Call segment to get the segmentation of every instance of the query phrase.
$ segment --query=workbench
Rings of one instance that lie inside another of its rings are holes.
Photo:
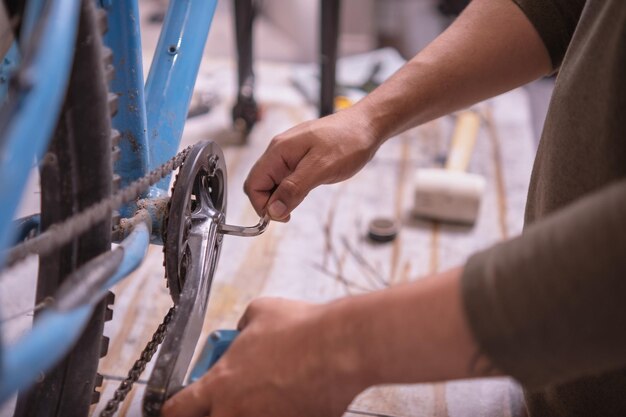
[[[470,254],[521,232],[524,206],[535,149],[526,94],[523,90],[515,90],[475,108],[492,119],[491,123],[483,122],[469,171],[486,176],[487,187],[475,227],[445,225],[411,218],[409,214],[413,196],[412,178],[417,168],[438,166],[445,157],[454,122],[453,116],[447,116],[392,138],[360,173],[346,182],[315,189],[295,212],[288,224],[271,223],[265,234],[255,238],[226,237],[210,297],[209,308],[204,327],[204,338],[214,329],[233,328],[249,302],[258,296],[279,296],[321,303],[418,279],[432,273],[462,264]],[[273,136],[297,123],[316,117],[316,108],[304,103],[286,80],[289,70],[286,65],[259,65],[257,97],[263,109],[263,118],[255,127],[246,146],[231,146],[219,130],[228,127],[234,81],[233,65],[226,62],[214,62],[202,71],[196,89],[215,90],[226,100],[207,115],[188,120],[183,146],[197,140],[214,138],[222,144],[228,168],[228,223],[251,225],[259,220],[241,189],[247,173]],[[371,388],[354,400],[350,408],[375,415],[441,417],[512,417],[524,415],[520,388],[508,378]],[[100,363],[104,379],[102,399],[108,400],[171,305],[163,274],[161,246],[153,246],[141,269],[117,287],[113,321],[107,324],[105,333],[111,337],[109,353]],[[376,215],[394,217],[402,222],[401,231],[395,242],[375,245],[366,239],[367,222]],[[141,399],[149,367],[122,408],[119,416],[140,416]],[[105,404],[102,400],[95,411],[99,411]]]

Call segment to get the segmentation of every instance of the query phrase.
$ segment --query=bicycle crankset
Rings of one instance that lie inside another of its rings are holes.
[[[215,229],[217,225],[223,223],[226,214],[227,198],[226,187],[226,168],[223,155],[218,146],[212,142],[206,142],[195,146],[188,156],[175,181],[164,228],[164,245],[166,276],[171,295],[175,303],[178,303],[185,281],[186,273],[190,265],[191,255],[190,239],[195,240],[190,234],[194,226],[206,225],[210,229]],[[209,256],[214,264],[210,270],[212,273],[219,257],[222,237],[217,235],[216,230],[206,230],[211,234],[212,244],[212,252]]]
[[[226,213],[226,169],[223,153],[214,142],[200,142],[192,148],[175,181],[164,231],[165,266],[170,292],[176,306],[153,371],[148,382],[143,402],[144,416],[159,416],[162,403],[181,388],[202,328],[212,281],[219,257],[223,235],[256,236],[264,231],[269,221],[266,217],[253,227],[238,227],[224,224]]]

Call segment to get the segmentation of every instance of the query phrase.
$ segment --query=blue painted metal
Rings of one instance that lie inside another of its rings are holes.
[[[106,290],[120,281],[137,268],[142,262],[148,249],[150,241],[150,228],[147,223],[141,222],[134,229],[131,233],[121,244],[124,248],[124,257],[119,267],[116,272],[107,282],[104,290]]]
[[[47,19],[42,31],[41,39],[45,40],[38,45],[34,53],[27,55],[22,64],[25,68],[19,70],[19,78],[22,86],[27,85],[28,89],[16,97],[18,113],[12,114],[16,103],[10,104],[11,100],[4,105],[0,111],[0,136],[2,140],[0,151],[0,194],[4,202],[0,206],[0,250],[13,240],[14,232],[11,227],[13,214],[18,203],[34,158],[43,155],[59,114],[70,71],[77,27],[77,20],[80,0],[58,0],[50,3],[47,12]],[[0,264],[4,256],[0,255]]]
[[[0,64],[0,104],[3,104],[6,100],[8,91],[8,87],[11,74],[13,73],[18,66],[20,61],[20,55],[18,46],[16,42],[13,43],[3,58]]]
[[[137,4],[137,0],[118,0],[114,2],[101,0],[101,3],[108,13],[108,22],[109,29],[104,38],[105,44],[113,50],[113,64],[116,69],[110,87],[110,91],[118,95],[118,112],[112,120],[112,126],[121,133],[120,147],[121,151],[121,158],[115,163],[115,171],[121,178],[122,188],[147,173],[150,165],[147,139],[147,124],[144,91],[144,83],[141,40],[139,23],[140,18]],[[119,210],[123,217],[130,217],[135,209],[133,203]]]
[[[177,152],[200,63],[217,2],[216,0],[171,0],[169,6],[155,53],[146,84],[146,99],[148,126],[148,140],[150,144],[150,169],[158,167]],[[156,184],[159,190],[166,193],[170,182],[169,176]]]
[[[177,151],[206,40],[216,5],[216,0],[172,0],[148,79],[144,98],[139,17],[136,0],[118,0],[113,8],[112,0],[101,0],[101,5],[109,10],[109,31],[105,41],[114,51],[114,66],[124,69],[116,73],[110,89],[120,96],[118,116],[114,119],[114,125],[122,134],[122,158],[116,167],[125,185],[166,161]],[[0,248],[4,248],[13,236],[11,221],[33,159],[42,156],[57,119],[69,76],[80,0],[50,0],[37,49],[25,58],[25,68],[19,72],[20,85],[28,87],[19,93],[18,102],[3,106],[0,117],[0,193],[5,201],[0,207]],[[10,347],[3,347],[0,363],[0,404],[17,390],[23,388],[61,359],[78,338],[92,311],[92,305],[84,305],[68,311],[49,310],[42,314],[31,331]],[[141,222],[122,244],[125,248],[124,259],[114,275],[108,280],[103,292],[134,270],[144,258],[150,239],[150,227]],[[31,38],[43,10],[44,0],[31,0],[23,31],[25,41]],[[166,192],[169,181],[167,177],[151,192],[153,196]],[[128,215],[133,208],[128,206],[124,214]]]
[[[114,274],[91,300],[94,304],[81,305],[68,311],[62,311],[51,309],[43,312],[36,322],[32,330],[12,345],[4,348],[2,354],[0,368],[0,405],[16,391],[27,387],[38,377],[41,372],[45,372],[60,360],[71,348],[80,335],[91,315],[94,305],[105,295],[107,290],[127,276],[141,264],[148,247],[150,235],[150,229],[147,223],[141,222],[121,244],[124,248],[124,258]]]
[[[18,342],[4,350],[2,360],[2,374],[0,378],[0,405],[18,390],[25,388],[31,384],[38,377],[40,373],[48,370],[63,357],[79,337],[93,310],[92,305],[85,305],[70,311],[62,312],[53,310],[42,313],[33,330],[21,338]]]
[[[26,3],[24,15],[20,31],[20,45],[23,50],[27,49],[27,45],[30,41],[38,23],[43,14],[46,0],[31,0]]]
[[[199,379],[219,360],[234,341],[240,332],[236,330],[218,330],[210,334],[207,339],[200,355],[190,374],[188,383],[192,383]]]

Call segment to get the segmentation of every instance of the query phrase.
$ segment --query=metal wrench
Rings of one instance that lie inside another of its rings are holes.
[[[223,224],[223,223],[218,225],[218,233],[229,235],[245,237],[252,237],[257,236],[263,233],[266,229],[270,221],[270,217],[266,214],[264,217],[260,218],[259,222],[255,226],[247,227],[233,225]]]

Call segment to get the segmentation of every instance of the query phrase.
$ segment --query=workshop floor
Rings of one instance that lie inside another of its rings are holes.
[[[321,187],[313,192],[296,212],[289,224],[272,224],[264,235],[251,239],[229,237],[225,239],[209,305],[204,334],[214,329],[233,327],[249,301],[257,296],[280,296],[322,302],[417,279],[427,274],[461,264],[472,253],[521,231],[524,202],[537,139],[551,87],[550,82],[541,81],[536,88],[516,90],[476,107],[485,118],[469,171],[486,176],[487,186],[478,221],[473,228],[440,225],[412,219],[408,214],[412,200],[412,178],[417,167],[436,166],[445,156],[454,119],[446,117],[391,139],[361,173],[342,184]],[[295,124],[315,117],[316,111],[292,86],[290,80],[297,68],[292,64],[259,60],[257,97],[262,107],[262,119],[252,132],[246,146],[232,146],[229,118],[235,83],[230,24],[230,8],[221,7],[214,26],[196,88],[197,96],[213,96],[216,104],[210,113],[190,119],[186,127],[182,146],[204,139],[214,139],[223,146],[228,168],[228,222],[250,226],[258,220],[241,189],[248,171],[273,136]],[[509,417],[521,416],[521,392],[508,378],[485,380],[372,388],[356,399],[348,416],[363,412],[394,416]],[[108,400],[171,304],[163,278],[161,247],[151,247],[143,266],[115,289],[116,299],[113,321],[107,324],[105,333],[111,337],[109,355],[101,361],[101,372],[106,376],[101,399]],[[0,302],[3,318],[25,310],[32,302],[33,277],[37,262],[30,262],[0,281]],[[380,215],[394,217],[403,223],[399,237],[390,245],[374,245],[366,240],[364,227],[371,218]],[[149,373],[149,368],[120,411],[120,416],[139,416],[142,391]],[[28,328],[31,317],[27,314],[3,324],[4,337],[11,340]],[[259,22],[265,40],[288,52],[290,43],[266,22]],[[147,26],[143,39],[147,49],[154,45],[158,28]],[[36,211],[37,193],[29,192],[21,213]],[[12,415],[10,403],[0,410],[0,417]],[[38,182],[35,176],[31,182],[35,191]],[[102,402],[94,410],[94,416],[102,408]],[[159,2],[144,2],[151,8]]]

